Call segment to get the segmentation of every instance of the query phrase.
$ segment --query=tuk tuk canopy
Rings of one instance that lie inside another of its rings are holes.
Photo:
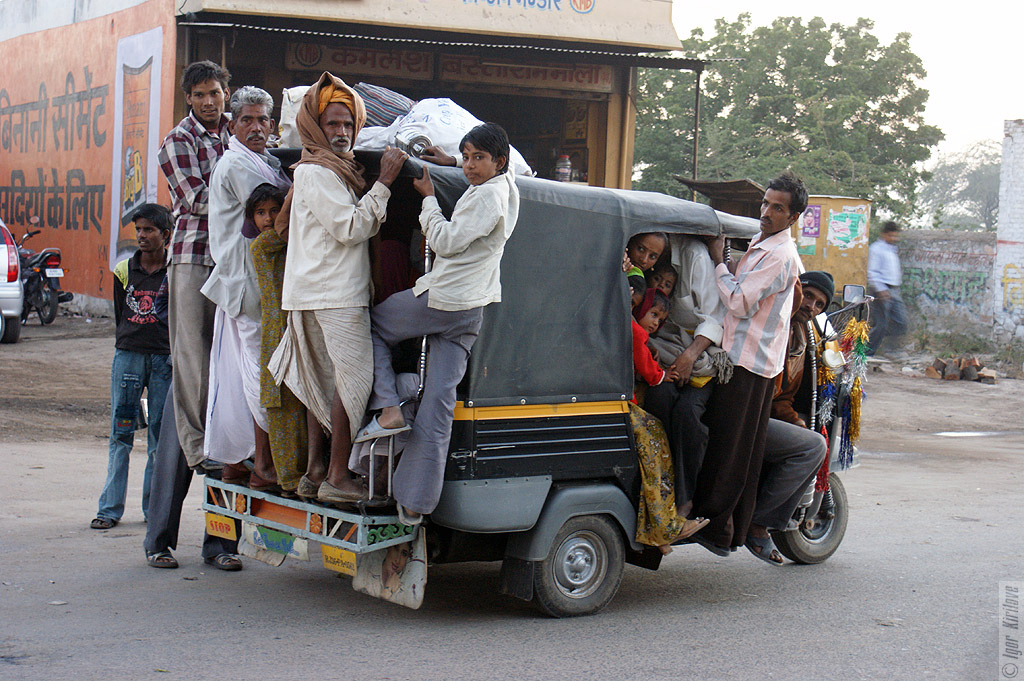
[[[620,266],[627,240],[635,234],[652,232],[749,238],[759,231],[758,221],[719,213],[709,206],[656,193],[583,186],[521,176],[517,178],[521,199],[519,219],[503,255],[501,266],[502,302],[488,306],[459,395],[471,407],[629,399],[633,386],[629,288]],[[447,218],[468,185],[460,169],[429,166],[438,201]],[[417,176],[421,162],[413,160],[408,164],[416,167]]]

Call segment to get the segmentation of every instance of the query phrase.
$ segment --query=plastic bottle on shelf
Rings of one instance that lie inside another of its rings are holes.
[[[565,182],[570,181],[572,172],[572,165],[568,155],[562,154],[564,155],[560,155],[555,165],[554,175],[554,179],[558,181]]]

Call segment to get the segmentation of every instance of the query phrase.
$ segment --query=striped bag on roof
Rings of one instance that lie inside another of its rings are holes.
[[[390,125],[398,118],[407,114],[414,105],[415,101],[395,91],[376,85],[361,82],[354,85],[353,89],[363,98],[367,116],[365,125],[386,127]]]

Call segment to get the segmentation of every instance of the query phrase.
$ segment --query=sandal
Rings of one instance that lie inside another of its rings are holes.
[[[159,568],[167,568],[172,569],[180,567],[178,563],[169,550],[162,550],[164,551],[146,552],[147,563],[152,567]]]
[[[695,543],[705,548],[716,555],[722,557],[726,557],[730,555],[731,549],[727,547],[721,547],[706,539],[697,534],[694,534],[683,542]]]
[[[406,508],[399,504],[397,507],[397,514],[401,523],[405,525],[414,527],[422,523],[423,519],[423,515],[419,513]]]
[[[354,444],[370,440],[393,435],[410,430],[411,426],[406,423],[392,428],[387,428],[381,425],[378,420],[378,416],[375,415],[368,424],[359,431],[353,441]]]
[[[357,502],[363,499],[367,496],[367,492],[365,488],[359,487],[355,490],[343,490],[335,487],[325,480],[319,486],[317,497],[319,501],[331,503],[352,503]]]
[[[96,517],[91,521],[90,526],[92,529],[103,530],[109,530],[118,524],[117,520],[101,517]]]
[[[689,538],[709,524],[710,520],[702,517],[691,519],[685,519],[682,529],[672,543]]]
[[[770,536],[769,537],[761,538],[748,535],[745,542],[745,547],[756,557],[761,560],[774,566],[783,566],[783,558],[776,548]]]
[[[318,491],[320,485],[311,480],[307,475],[303,474],[300,478],[299,482],[295,490],[295,494],[299,497],[306,500],[311,499],[317,499]]]
[[[228,553],[221,553],[214,557],[203,558],[205,563],[216,567],[221,570],[228,571],[237,571],[242,570],[243,566],[241,560],[235,555]]]

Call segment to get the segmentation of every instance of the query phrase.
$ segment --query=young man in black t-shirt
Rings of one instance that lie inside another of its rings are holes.
[[[156,299],[167,286],[166,246],[170,239],[173,222],[170,211],[163,206],[146,203],[135,210],[131,217],[137,232],[138,252],[115,265],[113,298],[116,324],[115,352],[111,375],[111,427],[107,479],[99,500],[97,517],[89,525],[94,529],[109,529],[116,525],[123,515],[127,489],[129,457],[134,441],[134,431],[144,425],[140,416],[140,401],[144,388],[147,393],[149,412],[147,463],[144,474],[142,507],[144,518],[148,513],[150,481],[165,399],[172,375],[167,312],[158,313]]]

